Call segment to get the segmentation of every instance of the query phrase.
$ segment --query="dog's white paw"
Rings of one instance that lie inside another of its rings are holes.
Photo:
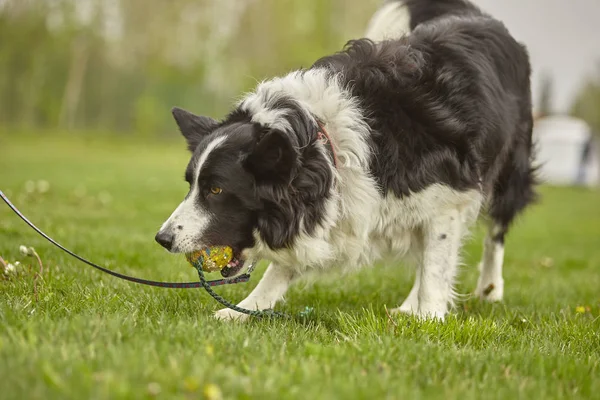
[[[447,312],[443,311],[436,311],[420,310],[412,314],[414,315],[418,318],[422,320],[433,320],[441,322],[444,322]]]
[[[413,315],[417,313],[418,308],[418,304],[415,302],[409,302],[408,299],[404,302],[403,302],[401,306],[393,309],[389,310],[391,314],[400,314]]]
[[[491,302],[498,302],[503,300],[504,283],[502,279],[496,280],[484,279],[486,280],[480,278],[478,281],[477,287],[474,293],[479,299]]]
[[[395,314],[403,314],[412,315],[417,313],[419,301],[418,303],[417,289],[413,288],[408,296],[400,306],[396,308],[390,310],[390,313]]]
[[[445,312],[434,312],[419,310],[411,304],[402,304],[401,306],[390,310],[390,314],[395,315],[402,314],[407,315],[411,315],[423,320],[431,320],[435,319],[443,322],[445,318]]]
[[[215,312],[214,317],[220,320],[229,321],[245,321],[249,316],[249,315],[238,312],[234,310],[227,308],[225,308]]]
[[[420,307],[418,297],[412,293],[411,293],[399,307],[390,310],[390,314],[398,314],[411,315],[423,320],[431,320],[436,319],[443,322],[447,311],[447,307],[443,304],[429,304],[429,308],[426,304]]]
[[[390,314],[394,315],[401,314],[410,315],[414,314],[414,313],[413,309],[408,307],[404,307],[404,305],[389,310]]]

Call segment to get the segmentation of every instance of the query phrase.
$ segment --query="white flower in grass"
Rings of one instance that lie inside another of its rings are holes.
[[[37,191],[42,194],[48,192],[50,188],[50,185],[48,181],[44,180],[39,180],[37,183]]]
[[[4,271],[5,275],[8,275],[16,273],[16,265],[14,265],[10,263],[8,263],[5,268]]]
[[[36,189],[36,185],[34,181],[30,180],[28,180],[25,184],[25,191],[28,193],[33,193]]]
[[[30,253],[30,249],[24,245],[20,245],[19,250],[20,254],[24,256],[28,256],[33,255]]]
[[[28,256],[32,257],[36,256],[36,253],[34,248],[32,247],[28,247],[24,245],[21,245],[19,248],[19,252],[24,256]]]

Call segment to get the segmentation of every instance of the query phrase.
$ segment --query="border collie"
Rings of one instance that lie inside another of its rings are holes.
[[[192,154],[185,176],[190,191],[159,231],[155,239],[172,253],[190,252],[211,245],[230,245],[234,250],[234,259],[221,273],[227,277],[238,273],[247,259],[267,259],[272,261],[259,284],[239,306],[254,309],[272,308],[283,296],[291,283],[305,273],[336,268],[347,271],[384,259],[394,263],[403,258],[417,267],[415,284],[401,306],[393,311],[442,320],[453,305],[461,242],[482,209],[488,215],[489,232],[485,241],[476,295],[491,302],[503,299],[503,239],[514,217],[534,199],[534,170],[532,166],[530,67],[527,50],[513,38],[502,23],[485,14],[467,0],[404,0],[387,2],[374,17],[369,28],[370,38],[350,41],[341,52],[319,59],[314,65],[259,84],[255,91],[245,96],[221,122],[176,108],[172,112]],[[228,320],[247,317],[229,309],[222,309],[215,316]]]

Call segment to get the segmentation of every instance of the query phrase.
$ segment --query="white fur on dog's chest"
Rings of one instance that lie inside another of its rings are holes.
[[[401,199],[391,194],[383,197],[377,193],[375,186],[370,190],[358,192],[364,196],[348,195],[343,188],[334,204],[330,204],[328,228],[320,228],[311,235],[301,235],[290,249],[271,251],[258,239],[257,254],[278,264],[302,272],[312,269],[338,269],[349,271],[371,265],[380,260],[398,261],[406,257],[418,256],[422,249],[421,227],[435,216],[447,210],[459,209],[466,222],[474,220],[478,213],[482,195],[477,191],[458,192],[442,185],[436,184]]]

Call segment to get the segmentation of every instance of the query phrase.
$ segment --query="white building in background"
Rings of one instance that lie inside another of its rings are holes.
[[[540,165],[539,174],[543,183],[558,185],[573,185],[600,186],[600,153],[598,143],[594,139],[591,129],[586,123],[581,120],[567,116],[558,115],[538,119],[534,125],[533,136],[537,146],[536,164]]]

